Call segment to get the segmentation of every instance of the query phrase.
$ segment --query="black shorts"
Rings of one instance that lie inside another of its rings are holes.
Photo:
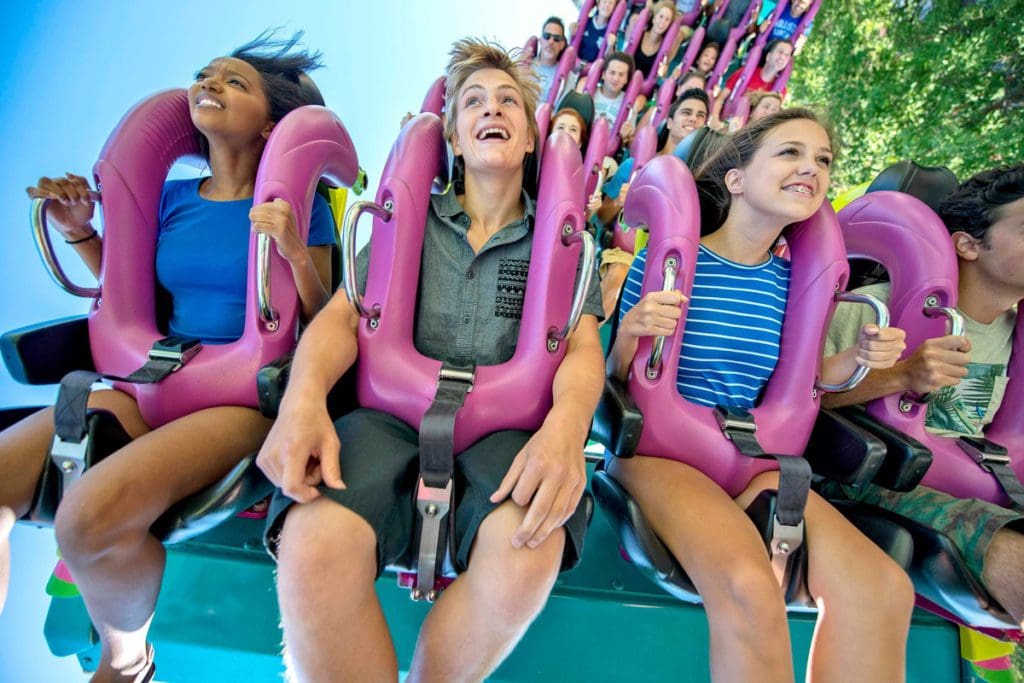
[[[419,472],[419,445],[417,432],[402,421],[386,413],[368,409],[358,409],[336,420],[335,425],[341,445],[341,473],[347,488],[339,490],[320,485],[319,492],[363,517],[373,529],[377,537],[378,577],[388,565],[412,566],[416,551],[415,536],[418,520],[415,504],[415,489]],[[500,484],[515,457],[532,435],[528,432],[510,430],[492,433],[472,445],[455,458],[454,485],[454,537],[450,539],[455,568],[459,573],[466,570],[476,532],[487,515],[498,506],[489,499]],[[578,562],[582,551],[587,522],[584,506],[580,504],[564,526],[566,534],[561,570],[572,569]],[[273,496],[268,515],[265,537],[268,549],[274,556],[278,538],[287,511],[295,502],[278,490]]]

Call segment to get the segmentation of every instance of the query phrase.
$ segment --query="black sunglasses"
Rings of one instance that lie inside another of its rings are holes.
[[[564,35],[550,33],[548,32],[543,32],[541,35],[543,39],[547,40],[551,40],[555,42],[563,42],[565,39]]]

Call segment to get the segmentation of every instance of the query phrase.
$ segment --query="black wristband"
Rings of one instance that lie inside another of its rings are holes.
[[[65,244],[74,245],[83,243],[97,237],[98,233],[94,228],[92,233],[85,237],[79,239],[73,240],[65,240]]]

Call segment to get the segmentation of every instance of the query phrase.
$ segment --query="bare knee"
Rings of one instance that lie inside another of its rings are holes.
[[[130,513],[126,513],[118,504],[126,499],[128,493],[113,482],[104,481],[102,485],[93,485],[90,480],[83,479],[65,494],[57,510],[54,526],[57,542],[63,556],[70,561],[94,559],[104,554],[112,548],[119,538],[133,530],[145,532],[149,525],[148,521],[133,519]]]
[[[830,610],[857,615],[859,619],[873,614],[881,622],[892,622],[898,617],[908,618],[914,607],[915,594],[912,582],[906,572],[893,560],[879,551],[876,556],[860,559],[847,558],[845,564],[848,569],[842,576],[836,576],[834,581],[829,581],[828,586],[821,596]]]
[[[505,524],[488,524],[486,520],[479,531],[468,571],[463,577],[474,587],[477,599],[485,601],[492,613],[504,615],[506,623],[513,624],[529,623],[543,608],[559,571],[565,540],[565,531],[561,528],[556,529],[537,548],[516,548],[511,545],[511,539],[516,527]]]
[[[354,592],[361,587],[372,587],[377,571],[376,536],[368,523],[355,513],[329,500],[321,498],[310,503],[293,505],[287,513],[278,546],[278,585],[283,605],[292,600],[302,600],[304,596],[315,595],[326,585],[349,584]]]
[[[728,567],[722,567],[712,580],[697,586],[710,617],[723,620],[738,635],[743,632],[755,635],[777,627],[780,621],[785,622],[785,602],[783,593],[766,557],[739,558]]]

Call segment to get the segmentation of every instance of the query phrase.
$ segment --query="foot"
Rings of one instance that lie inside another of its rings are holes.
[[[154,661],[154,650],[152,644],[147,643],[145,658],[125,669],[118,672],[111,669],[108,662],[102,659],[99,667],[90,679],[90,683],[149,683],[154,680],[156,668]]]

